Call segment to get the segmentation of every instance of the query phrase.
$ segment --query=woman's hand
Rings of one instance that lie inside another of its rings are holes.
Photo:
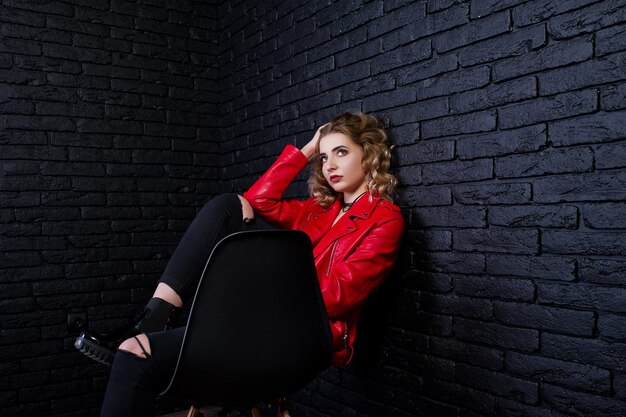
[[[320,132],[324,127],[328,125],[328,122],[318,128],[315,134],[311,140],[300,150],[307,158],[310,162],[316,154],[317,147],[320,137]]]

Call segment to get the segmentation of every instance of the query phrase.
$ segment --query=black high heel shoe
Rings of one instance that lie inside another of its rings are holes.
[[[75,348],[90,358],[105,365],[111,366],[118,346],[125,340],[139,334],[166,330],[174,327],[180,309],[169,303],[159,298],[152,298],[134,325],[126,326],[119,330],[108,334],[101,334],[91,331],[82,332],[77,338],[74,343]]]

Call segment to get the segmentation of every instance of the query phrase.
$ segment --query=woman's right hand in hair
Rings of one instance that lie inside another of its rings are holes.
[[[307,158],[310,162],[315,156],[317,151],[317,145],[319,141],[320,137],[320,131],[328,124],[324,124],[318,128],[315,134],[311,140],[301,149],[302,152]]]

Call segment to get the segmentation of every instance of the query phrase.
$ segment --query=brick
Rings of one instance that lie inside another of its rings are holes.
[[[482,110],[501,105],[537,97],[537,87],[535,78],[531,77],[502,84],[494,85],[490,85],[485,88],[477,90],[472,90],[467,92],[454,95],[450,98],[450,107],[453,112],[460,113],[476,110]]]
[[[547,331],[564,334],[589,337],[593,336],[595,329],[595,318],[594,313],[587,311],[582,311],[565,308],[550,307],[527,303],[500,302],[496,302],[494,306],[494,315],[496,320],[506,325],[509,325]]]
[[[18,175],[35,175],[39,173],[39,163],[35,162],[25,161],[6,161],[3,165],[3,172],[5,176]]]
[[[598,31],[596,35],[596,50],[595,48],[596,55],[600,56],[626,49],[626,24],[617,26]]]
[[[422,125],[422,138],[427,139],[437,137],[484,132],[494,130],[496,126],[496,115],[495,111],[483,111],[485,112],[473,113],[465,115],[445,117],[434,120],[425,121]]]
[[[419,123],[412,123],[399,126],[392,126],[387,128],[387,132],[390,138],[392,143],[402,146],[403,145],[408,145],[416,143],[419,138]],[[396,157],[394,154],[394,161]]]
[[[426,334],[430,334],[444,336],[449,336],[451,333],[451,325],[452,321],[450,317],[440,315],[421,312],[417,312],[404,308],[396,308],[393,313],[394,326],[406,329],[410,331]],[[407,300],[403,299],[401,303],[402,305],[406,305]],[[416,315],[418,319],[415,321]]]
[[[555,176],[547,178],[534,180],[534,201],[547,203],[552,202],[595,201],[607,201],[616,200],[618,201],[626,199],[626,175],[618,171],[604,171],[596,173],[588,173],[584,174]]]
[[[0,42],[0,52],[5,52],[15,54],[30,55],[37,56],[42,54],[42,48],[41,43],[35,42],[29,40],[25,40],[8,38],[3,38]]]
[[[96,205],[104,205],[106,201],[105,195],[98,193],[81,193],[70,191],[63,191],[61,192],[45,192],[41,193],[41,204],[44,206],[73,206]]]
[[[442,187],[432,186],[430,187],[411,187],[405,190],[401,190],[401,201],[410,206],[424,207],[433,206],[444,206],[452,204],[451,189],[448,187]]]
[[[492,178],[492,173],[493,169],[491,160],[481,159],[483,160],[445,162],[422,165],[422,177],[423,183],[428,185],[433,184],[467,182]]]
[[[467,24],[445,32],[433,38],[433,47],[439,54],[492,37],[509,32],[510,28],[510,18],[508,12],[502,12],[480,19],[472,20]]]
[[[528,206],[496,207],[489,208],[489,224],[498,226],[519,227],[533,227],[564,228],[573,229],[577,227],[578,223],[578,210],[576,206],[553,206]]]
[[[0,8],[0,17],[1,21],[6,22],[12,22],[32,26],[41,27],[45,26],[46,19],[45,14],[39,13],[34,13],[17,8],[2,6]]]
[[[402,28],[397,33],[400,43],[410,42],[436,33],[443,32],[455,27],[468,23],[468,16],[469,14],[468,5],[464,4],[456,6],[439,13],[429,13],[417,24],[410,24]]]
[[[500,127],[505,129],[509,128],[522,126],[544,121],[557,119],[594,112],[597,108],[597,91],[589,90],[579,92],[566,93],[551,97],[534,99],[526,102],[512,105],[499,109],[498,114]]]
[[[452,232],[448,231],[433,231],[417,230],[407,232],[408,239],[412,246],[419,250],[426,247],[430,250],[452,250]]]
[[[332,37],[336,37],[336,36],[367,24],[367,28],[372,26],[367,23],[384,15],[383,12],[383,2],[375,2],[370,4],[367,4],[360,8],[357,13],[351,13],[344,19],[334,21],[330,24]]]
[[[5,207],[19,207],[38,206],[40,199],[38,193],[9,192],[9,193],[3,191],[0,195],[4,203]]]
[[[623,416],[626,411],[626,402],[611,398],[607,399],[605,396],[593,395],[576,391],[571,391],[567,389],[547,384],[543,384],[541,389],[544,402],[552,409],[561,411],[570,415],[583,416],[610,417],[618,417]]]
[[[0,28],[1,33],[8,37],[49,42],[60,43],[68,45],[72,43],[72,33],[35,27],[11,24],[3,24],[2,28]]]
[[[503,326],[498,324],[481,322],[475,320],[461,319],[455,319],[453,329],[454,333],[459,339],[507,349],[514,349],[526,352],[533,352],[538,350],[539,346],[539,333],[535,330],[525,329]]]
[[[394,90],[382,93],[376,96],[370,96],[363,99],[361,107],[364,112],[375,112],[389,108],[397,108],[409,103],[415,103],[415,92],[412,88],[404,87],[399,87]]]
[[[448,252],[430,252],[427,257],[420,259],[421,265],[426,271],[443,272],[476,273],[480,273],[484,271],[485,267],[485,255],[483,254]]]
[[[591,5],[587,7],[554,17],[549,22],[548,29],[549,33],[557,39],[571,37],[583,33],[589,33],[614,24],[619,23],[624,21],[626,14],[626,9],[620,1],[613,0],[605,3]]]
[[[542,249],[547,253],[579,254],[584,255],[620,255],[626,252],[626,235],[604,232],[588,232],[547,230],[542,235]]]
[[[398,157],[395,162],[400,165],[408,165],[420,163],[440,161],[450,160],[454,158],[454,141],[421,141],[416,144],[399,148]]]
[[[622,399],[626,398],[626,374],[622,373],[614,373],[614,382],[615,396]]]
[[[626,108],[626,83],[624,83],[614,86],[608,86],[601,90],[601,95],[600,99],[601,103],[601,108],[604,110],[616,110]]]
[[[537,230],[493,229],[483,229],[473,230],[454,230],[454,250],[473,252],[471,251],[523,254],[536,254],[539,250],[539,236]]]
[[[483,276],[478,277],[474,276],[463,276],[454,278],[453,283],[455,293],[472,297],[521,301],[533,301],[536,288],[530,280]]]
[[[64,60],[42,56],[15,56],[15,62],[16,66],[23,69],[30,70],[52,72],[59,72],[64,73],[77,74],[81,72],[81,64],[78,62],[72,62]]]
[[[424,60],[430,57],[431,53],[431,45],[430,40],[420,40],[378,55],[371,60],[371,68],[372,74],[376,74]]]
[[[556,146],[567,146],[584,143],[598,143],[615,141],[624,138],[623,133],[626,128],[626,111],[619,111],[615,112],[602,112],[587,116],[578,117],[574,119],[569,119],[552,123],[549,124],[549,140]]]
[[[501,10],[512,7],[525,1],[521,0],[507,0],[503,1],[493,0],[471,0],[471,17],[474,18],[481,17],[495,12]]]
[[[626,342],[626,329],[623,324],[624,324],[624,320],[623,316],[601,313],[598,318],[598,324],[599,334],[601,338],[606,339],[623,342]]]
[[[504,36],[486,40],[467,47],[460,51],[459,56],[459,63],[464,67],[494,61],[499,59],[522,55],[526,53],[530,50],[536,49],[542,46],[546,43],[546,37],[544,25],[536,25],[514,31],[509,34]]]
[[[460,159],[470,159],[491,156],[497,156],[520,152],[527,152],[541,149],[546,144],[547,130],[544,124],[517,129],[501,131],[468,136],[460,138],[457,143],[457,154]]]
[[[406,166],[404,167],[398,167],[395,171],[397,177],[400,183],[407,186],[414,185],[420,185],[422,182],[422,171],[420,166]]]
[[[400,68],[394,71],[396,81],[398,85],[404,85],[413,83],[440,75],[458,69],[458,60],[456,54],[444,54],[446,55],[433,56],[424,63],[415,63],[410,66]]]
[[[504,354],[499,350],[457,341],[452,339],[430,336],[428,348],[431,353],[451,359],[457,362],[462,362],[472,364],[484,368],[494,370],[499,370],[503,369],[504,358]]]
[[[440,96],[444,96],[486,86],[489,82],[490,72],[489,68],[485,67],[471,68],[473,69],[455,71],[426,79],[415,84],[416,92],[416,96],[418,100],[423,100],[434,97]]]
[[[493,410],[495,399],[493,395],[458,384],[445,382],[437,379],[432,379],[425,386],[425,390],[424,394],[439,401],[455,405],[462,409],[477,410],[478,414],[488,415],[493,414]]]
[[[626,204],[622,203],[609,203],[607,204],[587,204],[582,206],[582,216],[584,223],[588,228],[597,229],[615,229],[626,228]]]
[[[372,22],[368,27],[368,38],[370,39],[375,38],[383,34],[391,31],[397,28],[410,24],[419,22],[425,15],[425,3],[412,3],[385,14],[384,16],[372,21]],[[333,13],[333,17],[335,17],[336,13]]]
[[[579,272],[581,281],[607,285],[623,285],[626,271],[626,262],[618,260],[598,259],[582,259],[580,262],[580,272]]]
[[[621,168],[625,166],[626,150],[626,144],[623,142],[619,143],[599,146],[594,149],[595,157],[595,165],[597,169]]]
[[[482,299],[452,295],[433,294],[422,292],[419,297],[419,302],[420,308],[426,311],[430,311],[448,316],[456,316],[476,319],[487,320],[491,319],[493,315],[493,301],[486,299]]]
[[[446,227],[482,227],[486,226],[486,211],[484,207],[472,206],[451,206],[449,207],[424,207],[414,210],[414,215],[415,225],[421,228],[426,227],[433,227],[437,226]]]
[[[458,186],[454,187],[454,196],[456,201],[462,204],[466,204],[470,205],[475,204],[521,204],[530,202],[531,192],[530,184],[516,183],[507,183],[505,184],[486,184]]]
[[[594,366],[582,364],[578,364],[512,352],[506,354],[505,363],[506,369],[515,374],[534,379],[575,389],[602,394],[609,394],[611,383],[611,373],[607,370],[598,368]]]
[[[593,167],[593,155],[590,148],[570,148],[562,150],[545,150],[535,154],[516,155],[503,157],[495,159],[495,173],[497,178],[517,178],[522,177],[571,172],[582,172],[591,171]]]
[[[46,13],[63,15],[67,16],[71,16],[73,12],[73,9],[71,5],[56,1],[52,1],[43,3],[26,3],[14,0],[8,0],[4,2],[4,6],[11,7],[21,9],[31,10]]]
[[[42,50],[43,55],[55,58],[59,58],[83,62],[90,62],[98,64],[109,64],[113,61],[111,52],[110,51],[64,45],[56,44],[44,43]]]
[[[540,256],[524,256],[497,254],[489,254],[486,259],[487,265],[487,273],[498,275],[512,275],[550,280],[573,281],[576,276],[576,261],[572,258],[542,255]]]
[[[621,52],[609,55],[586,61],[581,63],[541,73],[537,75],[541,95],[549,95],[596,85],[619,81],[626,79],[626,75],[621,70],[626,64],[626,52]]]
[[[455,367],[456,374],[455,375],[458,381],[478,389],[493,393],[505,398],[515,399],[528,404],[536,404],[539,399],[539,383],[533,382],[500,373],[487,370],[474,366],[460,364]]]
[[[565,1],[559,0],[541,0],[530,3],[526,3],[515,7],[512,12],[513,20],[516,26],[525,26],[543,21],[549,18],[594,2],[594,0],[569,0]]]
[[[557,42],[552,43],[538,50],[494,64],[492,71],[493,80],[497,82],[523,75],[585,61],[593,57],[593,44],[591,36],[584,36],[569,41]]]
[[[448,101],[446,97],[442,97],[403,106],[396,109],[389,109],[384,112],[390,120],[395,124],[402,124],[431,119],[447,115],[448,113]]]
[[[46,83],[46,74],[36,71],[22,71],[18,72],[11,70],[0,70],[0,82],[7,83],[25,84],[36,85],[42,85]]]
[[[367,42],[366,32],[367,28],[364,27],[360,30],[350,32],[334,38],[325,43],[323,48],[310,49],[305,53],[308,61],[314,62],[326,56],[334,54],[337,67],[343,67],[358,62],[362,59],[371,57],[376,55],[382,51],[382,44],[380,38]]]
[[[537,301],[540,303],[571,306],[581,308],[590,308],[615,312],[622,313],[626,311],[626,289],[611,287],[603,287],[595,285],[585,284],[538,283]]]
[[[566,415],[550,409],[539,406],[534,406],[521,403],[514,400],[510,400],[502,398],[496,398],[495,411],[496,415],[518,415],[526,417],[567,417]]]

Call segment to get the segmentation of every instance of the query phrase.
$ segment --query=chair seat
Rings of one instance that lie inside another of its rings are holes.
[[[328,320],[318,282],[312,252],[312,245],[307,235],[301,231],[262,230],[235,233],[225,238],[216,245],[205,267],[193,302],[175,372],[165,393],[173,394],[195,405],[250,405],[285,397],[308,383],[331,363],[331,339]]]

